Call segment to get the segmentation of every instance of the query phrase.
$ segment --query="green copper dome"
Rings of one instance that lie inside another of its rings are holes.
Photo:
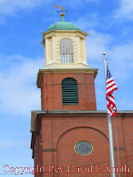
[[[79,27],[78,27],[75,25],[69,22],[68,22],[60,21],[62,22],[58,22],[53,24],[48,27],[48,31],[55,30],[80,30]]]

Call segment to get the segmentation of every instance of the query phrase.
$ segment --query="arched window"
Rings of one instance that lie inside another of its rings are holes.
[[[62,82],[62,93],[63,105],[69,105],[78,104],[78,90],[77,81],[75,79],[71,78],[65,78]]]
[[[73,41],[69,39],[65,38],[66,39],[62,39],[60,42],[60,62],[63,63],[73,63]]]

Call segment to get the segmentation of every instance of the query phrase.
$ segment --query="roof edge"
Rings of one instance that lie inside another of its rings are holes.
[[[80,114],[81,113],[86,113],[84,114],[89,113],[99,113],[97,114],[102,113],[107,113],[107,111],[105,110],[95,110],[97,111],[93,110],[92,111],[86,110],[87,111],[82,110],[84,111],[77,110],[79,111],[73,110],[63,110],[51,111],[37,110],[32,110],[32,113],[36,113],[36,115],[39,114],[49,114],[47,113],[52,114],[57,114],[68,113],[66,114],[76,113]],[[132,115],[133,111],[133,110],[118,110],[117,113],[131,113]]]
[[[36,120],[39,114],[40,115],[44,115],[42,114],[46,115],[44,114],[48,115],[52,115],[53,113],[53,115],[58,114],[56,115],[66,114],[68,115],[71,114],[69,115],[74,114],[105,114],[103,115],[107,114],[107,111],[105,110],[94,110],[90,111],[88,110],[84,111],[80,110],[82,111],[77,110],[79,111],[73,110],[60,110],[52,111],[36,110],[32,110],[31,115],[31,131],[32,133],[36,131]],[[116,112],[118,113],[116,114],[133,114],[133,110],[120,110]]]
[[[88,33],[84,32],[85,31],[78,29],[80,30],[57,30],[53,29],[45,32],[40,33],[44,35],[49,33],[52,32],[56,31],[59,32],[69,32],[67,31],[71,32],[69,31],[74,32],[79,32],[85,35],[86,36],[88,36]]]

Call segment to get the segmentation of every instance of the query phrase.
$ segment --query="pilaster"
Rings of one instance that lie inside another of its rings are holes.
[[[55,40],[55,36],[52,36],[52,62],[55,63],[56,61],[56,49]]]
[[[80,41],[80,37],[77,37],[77,51],[78,55],[77,62],[80,63],[81,63],[81,52]]]

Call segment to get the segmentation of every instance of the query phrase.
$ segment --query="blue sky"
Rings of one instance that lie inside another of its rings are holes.
[[[96,81],[96,87],[97,109],[102,110],[106,109],[105,92],[104,67],[102,52],[106,50],[110,70],[118,86],[119,90],[115,92],[115,97],[118,110],[133,110],[133,96],[132,92],[133,84],[132,78],[133,74],[133,37],[132,33],[133,29],[133,0],[83,0],[69,0],[65,1],[55,0],[56,1],[48,0],[0,0],[0,84],[0,113],[1,117],[0,132],[0,174],[4,175],[2,169],[4,165],[19,166],[33,166],[32,153],[30,149],[30,142],[31,138],[30,129],[30,111],[40,109],[40,89],[37,89],[36,84],[36,80],[38,69],[44,67],[44,55],[43,46],[39,43],[42,41],[42,37],[41,33],[47,30],[48,26],[53,23],[60,21],[60,16],[56,11],[58,10],[52,5],[56,3],[64,6],[68,11],[65,16],[65,21],[69,21],[73,23],[89,34],[86,43],[88,64],[92,68],[97,68],[99,69]],[[25,177],[33,175],[28,174],[23,176]],[[10,176],[8,173],[6,176]]]

